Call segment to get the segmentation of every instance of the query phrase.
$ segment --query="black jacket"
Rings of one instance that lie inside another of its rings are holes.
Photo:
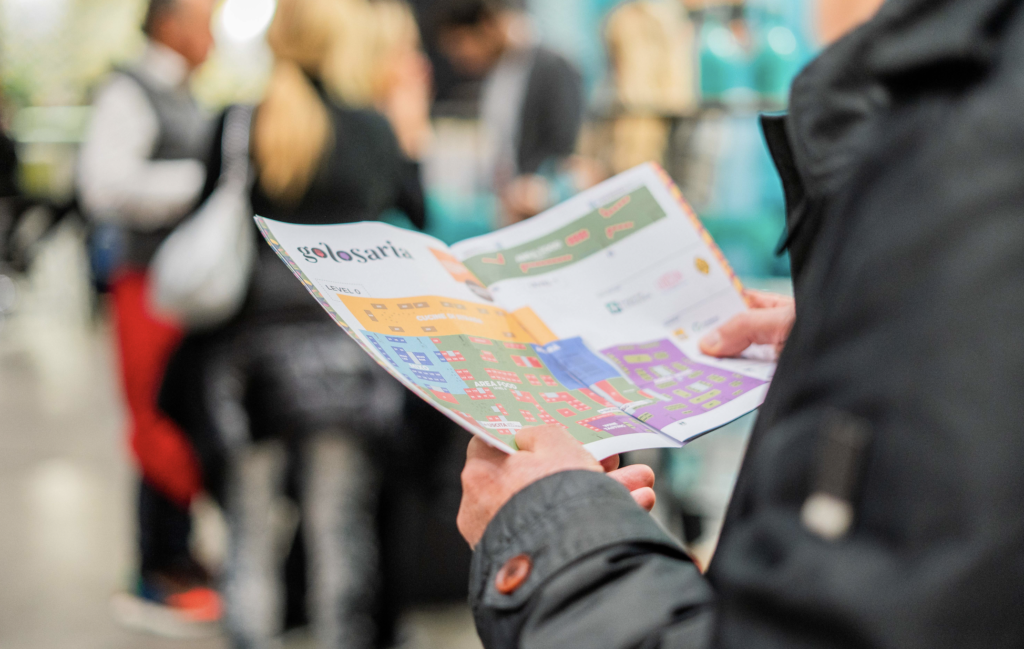
[[[597,474],[570,471],[541,480],[515,496],[490,525],[474,556],[470,594],[479,630],[487,648],[900,648],[1024,647],[1024,334],[1024,16],[1022,0],[888,0],[876,18],[823,53],[795,81],[789,117],[765,121],[766,135],[787,189],[790,252],[797,300],[796,323],[756,426],[715,557],[705,578],[620,486]],[[811,530],[800,514],[811,494],[824,491],[852,503],[853,521],[845,533],[829,541]],[[533,570],[521,588],[503,596],[494,587],[497,571],[510,557],[523,553],[533,557]],[[837,443],[852,428],[856,443]]]
[[[582,122],[584,109],[584,94],[582,78],[577,69],[564,57],[544,47],[537,47],[535,53],[521,109],[516,163],[519,173],[528,174],[538,173],[545,163],[558,162],[574,152]]]
[[[302,197],[296,203],[283,203],[267,195],[260,184],[257,170],[251,193],[251,205],[257,215],[289,223],[317,225],[376,220],[389,210],[396,210],[406,215],[415,227],[422,229],[425,225],[426,213],[419,163],[408,159],[402,151],[387,119],[376,111],[345,106],[331,100],[319,80],[310,78],[328,112],[335,138]],[[323,310],[301,285],[261,235],[257,234],[257,258],[246,304],[232,324],[286,320],[325,321]],[[205,201],[216,188],[221,176],[224,112],[215,124],[212,147],[206,161],[207,178],[199,203]]]
[[[233,444],[269,438],[293,438],[328,429],[343,429],[370,437],[397,435],[396,420],[401,403],[401,386],[376,365],[329,318],[259,233],[255,233],[257,253],[246,301],[235,317],[212,330],[190,332],[169,360],[159,398],[160,409],[188,434],[203,467],[205,487],[218,498],[223,494],[225,450]],[[285,205],[267,196],[256,177],[250,200],[256,214],[284,222],[314,225],[374,220],[388,209],[402,210],[416,227],[424,226],[425,208],[418,163],[406,159],[386,118],[375,112],[332,104],[316,80],[336,138],[299,202]],[[221,176],[224,114],[215,125],[214,143],[207,161],[207,180],[201,202],[213,193]],[[244,412],[246,417],[224,417],[224,412]]]

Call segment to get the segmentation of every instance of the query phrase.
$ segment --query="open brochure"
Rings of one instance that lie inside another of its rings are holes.
[[[675,447],[750,412],[762,404],[775,364],[766,358],[716,359],[699,353],[698,338],[746,308],[739,283],[716,246],[662,168],[649,163],[621,174],[531,219],[449,247],[433,237],[377,222],[316,226],[288,224],[256,217],[263,235],[333,319],[393,376],[455,421],[497,448],[512,452],[518,429],[543,423],[562,425],[598,458],[641,448]]]

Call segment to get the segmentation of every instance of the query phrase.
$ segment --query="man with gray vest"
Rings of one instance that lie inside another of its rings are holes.
[[[82,207],[95,222],[115,226],[124,233],[123,257],[110,283],[125,398],[129,413],[131,446],[141,472],[139,499],[140,596],[151,610],[154,603],[169,606],[159,613],[171,621],[208,623],[220,618],[218,595],[208,587],[206,574],[190,555],[187,544],[190,531],[189,503],[201,488],[200,469],[185,434],[157,409],[156,400],[168,359],[183,335],[179,326],[152,312],[147,299],[146,269],[159,244],[198,201],[206,176],[203,162],[209,147],[209,119],[193,99],[187,84],[193,71],[205,61],[214,41],[210,29],[213,0],[150,0],[143,27],[148,41],[143,53],[133,64],[116,70],[96,94],[91,123],[79,160],[78,187]],[[136,613],[121,612],[141,626],[150,626]],[[122,601],[122,609],[140,601],[129,598]],[[174,634],[166,623],[161,631]]]

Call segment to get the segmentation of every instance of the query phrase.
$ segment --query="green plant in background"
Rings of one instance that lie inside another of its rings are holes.
[[[8,118],[10,113],[31,104],[31,82],[25,75],[13,70],[6,71],[0,79],[0,108],[3,112],[3,117]]]

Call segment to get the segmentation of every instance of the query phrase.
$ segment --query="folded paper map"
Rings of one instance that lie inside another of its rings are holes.
[[[663,170],[649,163],[621,174],[527,221],[449,246],[430,236],[377,222],[318,226],[294,225],[256,217],[266,239],[333,319],[393,376],[459,424],[497,448],[514,452],[516,431],[545,423],[563,426],[599,459],[624,451],[677,446],[754,410],[762,403],[775,367],[765,356],[722,360],[700,354],[698,338],[746,308],[740,285],[717,247]]]

